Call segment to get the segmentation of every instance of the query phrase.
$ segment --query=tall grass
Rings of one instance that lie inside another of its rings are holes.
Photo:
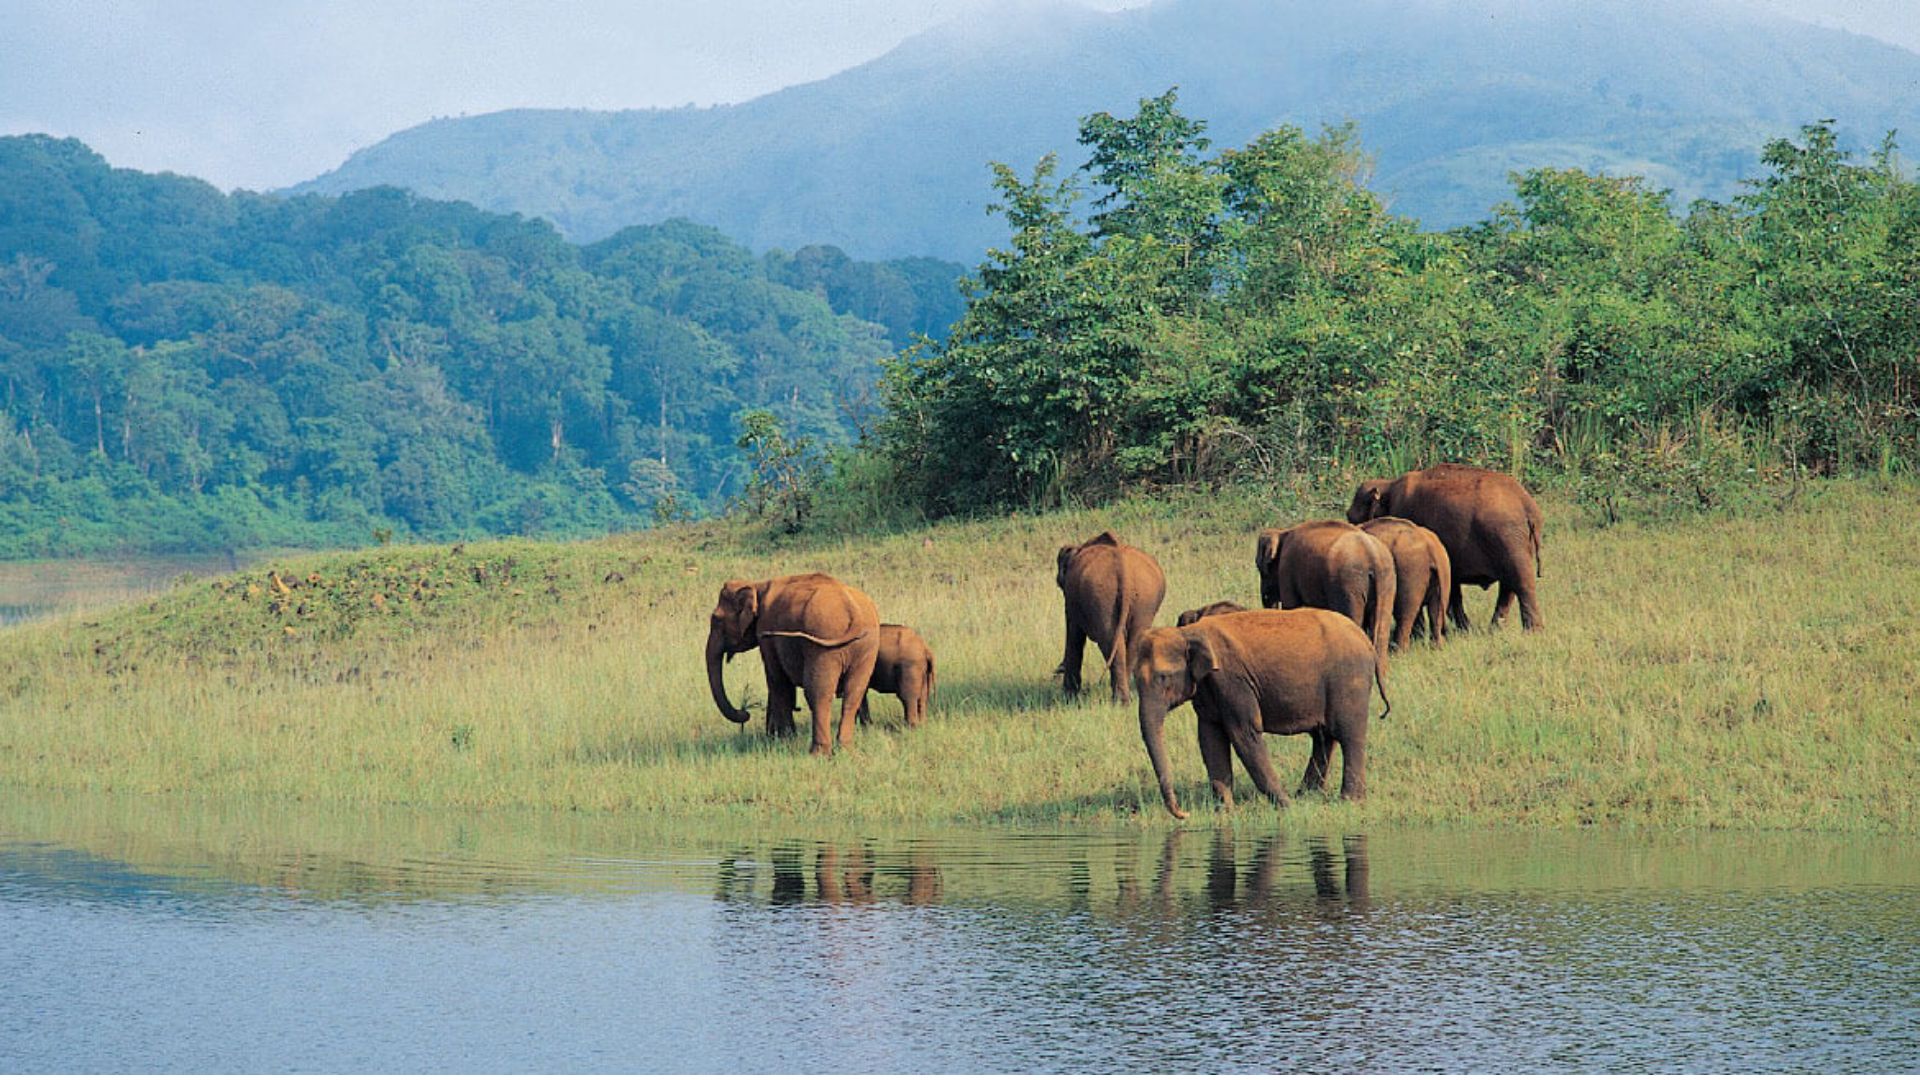
[[[96,617],[0,632],[0,784],[43,788],[253,796],[355,805],[594,810],[726,823],[776,820],[1159,823],[1162,813],[1131,710],[1110,704],[1096,654],[1088,657],[1088,695],[1067,701],[1050,677],[1063,637],[1053,550],[1109,526],[1158,557],[1170,581],[1161,619],[1217,598],[1254,599],[1247,541],[1256,527],[1299,516],[1338,516],[1345,493],[1329,489],[1282,513],[1247,495],[1200,496],[925,527],[874,537],[772,542],[742,526],[708,524],[564,545],[523,542],[303,556]],[[1550,500],[1542,597],[1547,629],[1457,635],[1441,650],[1418,644],[1391,667],[1392,716],[1374,723],[1366,804],[1302,799],[1285,812],[1258,805],[1243,773],[1238,818],[1337,830],[1374,824],[1524,823],[1906,831],[1914,829],[1920,758],[1914,715],[1920,598],[1914,483],[1827,482],[1780,511],[1601,527],[1589,514]],[[880,698],[854,753],[811,759],[804,738],[771,742],[760,732],[764,686],[755,656],[729,666],[730,691],[756,703],[754,724],[739,730],[716,714],[706,695],[699,647],[720,580],[821,569],[866,589],[887,619],[916,625],[939,655],[940,684],[928,725],[906,731],[895,701]],[[1170,723],[1172,762],[1184,803],[1211,812],[1185,710]],[[1289,777],[1305,764],[1305,739],[1267,740]],[[1492,597],[1470,590],[1470,608],[1483,627]]]

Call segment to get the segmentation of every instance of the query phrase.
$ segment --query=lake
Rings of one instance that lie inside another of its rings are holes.
[[[0,1072],[1001,1071],[1905,1071],[1920,1060],[1920,848],[1912,838],[1476,831],[1313,836],[1235,829],[1032,832],[980,828],[921,831],[736,830],[587,816],[468,815],[0,791]]]
[[[236,555],[231,553],[113,558],[82,558],[0,562],[0,627],[42,617],[83,612],[137,600],[169,589],[185,577],[210,577],[228,574],[269,557],[269,552]]]

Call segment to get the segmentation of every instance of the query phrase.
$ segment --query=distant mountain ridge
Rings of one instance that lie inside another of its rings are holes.
[[[1001,15],[925,32],[866,65],[733,106],[632,111],[521,110],[430,122],[389,137],[294,191],[338,193],[381,184],[548,218],[574,241],[591,241],[633,224],[683,217],[712,225],[756,249],[832,243],[861,259],[923,254],[971,261],[1005,236],[1002,223],[986,214],[989,160],[1005,161],[1023,173],[1049,150],[1077,166],[1077,119],[1098,110],[1130,115],[1137,100],[1178,84],[1184,114],[1207,121],[1215,144],[1236,145],[1285,122],[1309,128],[1352,119],[1378,163],[1374,185],[1397,210],[1440,228],[1479,219],[1506,194],[1508,171],[1551,164],[1644,175],[1686,200],[1733,195],[1765,140],[1827,116],[1862,144],[1896,128],[1920,129],[1920,55],[1862,36],[1754,14],[1727,3],[1641,0],[1163,0],[1148,7],[1108,14],[1053,4],[1010,4]]]

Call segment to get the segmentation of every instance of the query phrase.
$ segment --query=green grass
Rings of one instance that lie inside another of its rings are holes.
[[[0,784],[23,788],[256,797],[361,806],[602,811],[721,825],[772,821],[1156,824],[1164,820],[1132,710],[1110,704],[1091,650],[1085,698],[1065,701],[1049,676],[1061,648],[1060,598],[1052,580],[1055,547],[1111,526],[1158,557],[1170,580],[1163,625],[1181,609],[1227,596],[1251,602],[1250,537],[1258,526],[1300,516],[1240,495],[948,524],[893,535],[772,545],[740,525],[704,525],[576,543],[509,542],[293,556],[239,575],[193,583],[130,608],[0,632]],[[1393,714],[1373,726],[1367,803],[1302,799],[1283,812],[1258,803],[1243,772],[1236,819],[1336,832],[1373,825],[1614,825],[1912,832],[1917,822],[1916,654],[1920,654],[1920,527],[1910,509],[1920,486],[1833,482],[1813,487],[1786,509],[1600,528],[1573,506],[1548,501],[1542,633],[1478,632],[1396,657],[1389,677]],[[906,731],[894,699],[881,699],[853,754],[809,758],[805,738],[769,741],[760,734],[764,684],[754,656],[729,666],[729,688],[752,703],[756,721],[744,732],[717,715],[706,694],[700,650],[719,581],[819,569],[865,588],[887,619],[916,625],[939,655],[940,683],[928,725]],[[1187,709],[1168,723],[1182,802],[1212,815]],[[1305,739],[1267,740],[1290,780],[1305,764]],[[1344,500],[1325,491],[1306,514],[1334,516]],[[1483,625],[1493,594],[1469,590],[1469,608]]]

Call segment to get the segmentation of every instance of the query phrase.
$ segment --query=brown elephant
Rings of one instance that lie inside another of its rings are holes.
[[[896,695],[901,700],[908,726],[917,727],[924,721],[933,693],[935,678],[933,653],[922,637],[912,628],[898,624],[882,623],[879,629],[879,645],[869,691]],[[863,698],[859,707],[858,718],[863,724],[871,721],[869,703]]]
[[[1316,607],[1347,614],[1373,640],[1384,666],[1390,641],[1397,582],[1392,555],[1382,543],[1354,525],[1329,519],[1306,522],[1288,529],[1265,529],[1257,537],[1256,562],[1262,606],[1283,608]]]
[[[1177,617],[1176,626],[1181,627],[1188,626],[1204,618],[1216,615],[1242,612],[1249,609],[1233,601],[1219,601],[1199,608],[1184,611]]]
[[[1374,685],[1390,708],[1379,658],[1369,638],[1351,619],[1320,608],[1222,613],[1185,627],[1151,629],[1139,639],[1133,672],[1141,731],[1167,810],[1184,819],[1169,774],[1163,731],[1167,713],[1190,700],[1198,719],[1199,748],[1213,789],[1223,806],[1232,808],[1232,754],[1236,752],[1260,792],[1282,807],[1289,802],[1260,735],[1310,733],[1313,749],[1301,785],[1303,792],[1323,789],[1330,768],[1332,746],[1339,744],[1343,756],[1342,798],[1361,799],[1365,793],[1365,760],[1369,705]]]
[[[1536,629],[1544,626],[1536,594],[1544,518],[1536,502],[1517,480],[1503,473],[1455,464],[1445,464],[1406,473],[1394,480],[1369,480],[1359,485],[1346,517],[1356,523],[1390,515],[1403,517],[1435,532],[1451,559],[1453,578],[1448,607],[1456,629],[1470,629],[1461,596],[1462,585],[1500,586],[1492,625],[1502,624],[1518,597],[1523,628]]]
[[[1063,660],[1055,672],[1063,677],[1063,690],[1072,695],[1081,691],[1081,669],[1086,639],[1091,638],[1106,658],[1114,700],[1129,702],[1128,677],[1132,641],[1151,626],[1165,593],[1165,576],[1151,555],[1122,542],[1112,531],[1105,531],[1083,544],[1062,546],[1058,551],[1056,582],[1064,594],[1066,636]]]
[[[768,683],[767,728],[771,736],[793,732],[796,688],[804,691],[813,720],[812,754],[830,754],[834,748],[830,715],[836,695],[843,699],[838,716],[839,746],[852,748],[855,716],[871,679],[877,655],[880,623],[875,604],[866,594],[827,575],[815,573],[780,577],[758,582],[731,580],[723,584],[712,618],[704,655],[713,699],[725,717],[741,725],[751,719],[745,710],[736,709],[728,698],[722,676],[722,660],[759,647]]]
[[[1432,531],[1403,518],[1389,516],[1366,521],[1360,527],[1385,545],[1392,557],[1397,577],[1393,613],[1394,627],[1393,646],[1403,650],[1409,646],[1415,623],[1424,607],[1430,639],[1436,646],[1444,641],[1445,608],[1451,592],[1452,577],[1451,562],[1445,547]]]

